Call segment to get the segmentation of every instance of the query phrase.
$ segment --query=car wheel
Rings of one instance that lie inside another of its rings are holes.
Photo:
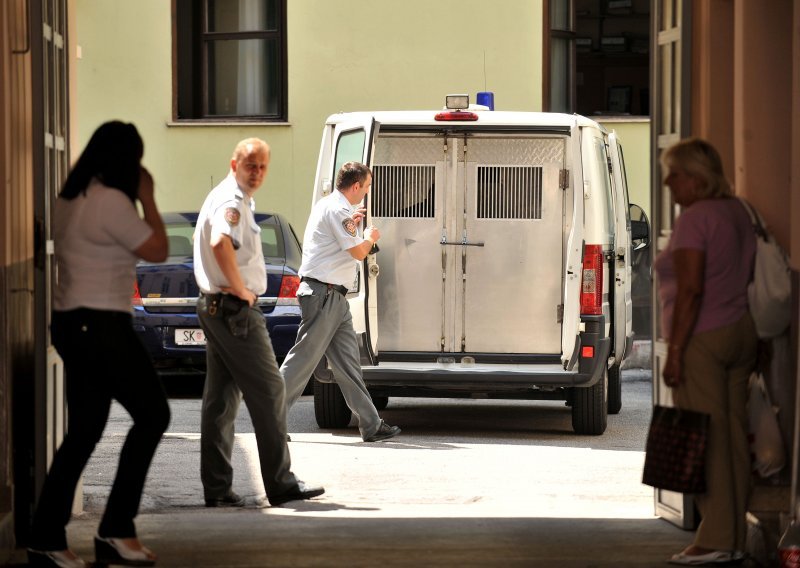
[[[619,413],[622,407],[622,396],[621,373],[620,365],[613,365],[608,371],[608,400],[607,404],[608,410],[608,414],[615,415]]]
[[[320,428],[327,428],[334,429],[345,428],[349,425],[352,413],[346,403],[338,385],[334,383],[321,383],[318,381],[314,381],[314,406],[316,422]]]
[[[598,435],[603,434],[607,426],[608,401],[607,399],[608,371],[604,370],[603,374],[596,384],[590,387],[573,387],[574,402],[572,408],[572,425],[576,434],[585,435]]]
[[[388,406],[389,398],[388,396],[377,396],[371,395],[372,400],[374,405],[377,410],[384,410]]]

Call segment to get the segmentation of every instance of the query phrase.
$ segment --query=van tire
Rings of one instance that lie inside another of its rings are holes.
[[[336,383],[321,383],[318,381],[314,381],[314,407],[316,422],[320,428],[333,429],[338,429],[345,428],[349,425],[352,414],[346,403],[342,393],[339,387]]]
[[[622,395],[621,372],[620,365],[613,365],[608,371],[608,414],[615,415],[619,413],[622,407]]]
[[[608,409],[607,400],[608,371],[606,369],[595,385],[583,388],[573,387],[574,402],[572,408],[572,423],[575,433],[581,435],[602,435],[606,429]]]

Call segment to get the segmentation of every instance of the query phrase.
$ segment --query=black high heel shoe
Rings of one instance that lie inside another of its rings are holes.
[[[29,565],[38,568],[86,568],[86,562],[74,554],[70,555],[68,550],[52,551],[41,551],[28,548],[27,552]]]
[[[156,560],[151,557],[152,552],[144,546],[141,550],[130,549],[125,543],[123,538],[106,538],[95,536],[95,550],[96,560],[94,566],[106,566],[110,564],[118,565],[147,567],[156,565]]]

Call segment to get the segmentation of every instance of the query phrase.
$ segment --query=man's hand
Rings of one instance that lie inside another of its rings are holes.
[[[380,238],[380,232],[375,226],[371,226],[364,230],[364,238],[367,240],[372,241],[373,244],[377,242]]]
[[[222,292],[236,296],[241,299],[248,302],[249,306],[253,306],[257,298],[253,292],[248,289],[244,288],[237,290],[233,288],[229,287],[221,287]]]
[[[219,235],[211,239],[211,247],[215,258],[225,278],[232,285],[220,289],[225,293],[233,295],[248,302],[251,307],[255,303],[256,297],[254,293],[245,287],[237,263],[236,257],[231,238],[227,235]]]
[[[358,226],[362,220],[366,215],[366,208],[364,207],[360,207],[353,213],[352,218],[353,220]]]

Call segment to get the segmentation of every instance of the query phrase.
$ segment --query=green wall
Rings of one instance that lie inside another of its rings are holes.
[[[616,132],[622,144],[628,182],[629,198],[630,202],[640,205],[650,219],[651,204],[650,189],[651,185],[650,172],[650,166],[651,158],[650,123],[649,119],[625,118],[616,120],[604,118],[598,120],[607,130]]]
[[[237,140],[250,136],[263,137],[272,146],[272,161],[267,181],[257,195],[258,210],[274,210],[286,214],[300,233],[304,228],[309,209],[322,127],[327,116],[339,111],[424,109],[441,108],[446,93],[463,92],[494,91],[498,110],[541,110],[542,36],[542,0],[505,0],[491,4],[475,0],[406,0],[397,3],[386,0],[294,0],[288,1],[288,124],[172,126],[172,43],[171,4],[168,0],[107,1],[77,0],[77,38],[73,38],[82,53],[77,66],[77,101],[73,101],[79,125],[77,156],[96,127],[106,120],[119,119],[136,123],[145,141],[145,165],[154,173],[161,210],[197,210],[209,189],[227,174],[230,155]]]

